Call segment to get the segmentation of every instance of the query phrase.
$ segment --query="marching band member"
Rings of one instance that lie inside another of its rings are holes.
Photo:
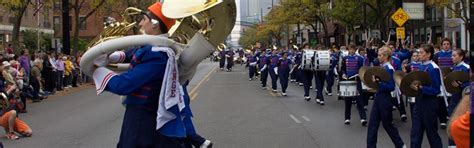
[[[257,73],[257,66],[256,68],[257,64],[257,57],[255,55],[255,51],[250,51],[252,52],[247,55],[247,65],[249,69],[249,81],[251,81],[256,73]]]
[[[395,108],[399,110],[401,120],[404,122],[407,120],[405,105],[404,101],[399,88],[397,87],[399,86],[395,86],[395,91],[392,92],[392,103],[394,104]],[[396,50],[393,44],[388,44],[389,47],[392,51],[391,56],[391,63],[395,70],[396,71],[398,71],[402,70],[402,62],[400,58],[399,59],[399,54],[398,54],[394,51]]]
[[[238,50],[239,57],[238,61],[239,60],[241,67],[243,64],[243,58],[245,54],[244,49],[239,49],[241,50]]]
[[[230,49],[227,51],[225,56],[226,56],[227,63],[227,67],[226,67],[228,72],[232,71],[232,68],[234,64],[234,52],[232,48],[228,48]]]
[[[326,75],[326,71],[314,71],[315,84],[316,96],[315,101],[322,106],[324,106],[325,105],[323,93],[325,79]],[[317,49],[318,50],[322,50],[322,46],[318,46]]]
[[[278,50],[274,49],[271,54],[270,59],[270,64],[268,71],[269,69],[269,74],[271,78],[272,88],[272,92],[276,93],[277,91],[277,90],[278,72],[278,64],[280,57],[278,54]]]
[[[302,74],[302,70],[299,68],[301,68],[302,56],[302,51],[299,49],[295,49],[295,61],[294,59],[295,66],[292,68],[294,68],[293,73],[294,73],[296,78],[295,82],[300,86],[303,86]]]
[[[374,95],[373,94],[373,93],[366,91],[368,90],[361,89],[361,93],[360,91],[362,103],[364,107],[364,110],[367,110],[368,102],[369,98]],[[363,57],[364,61],[363,59],[364,63],[363,61],[363,66],[370,66],[370,59],[369,59],[365,48],[359,47],[359,55]]]
[[[409,73],[413,71],[418,71],[421,64],[421,62],[419,60],[419,53],[418,51],[414,51],[412,54],[412,56],[410,62],[405,66],[404,71],[405,73]],[[413,111],[414,103],[416,102],[412,102],[414,101],[414,97],[411,97],[406,100],[412,100],[410,101],[408,101],[410,105],[410,112],[413,119]]]
[[[287,96],[286,91],[286,90],[288,86],[288,82],[290,70],[292,69],[292,63],[290,59],[288,57],[288,52],[283,52],[282,57],[283,58],[279,59],[278,66],[278,75],[280,79],[280,82],[282,89],[281,95],[283,96]]]
[[[262,89],[266,89],[267,80],[268,74],[268,66],[270,62],[270,59],[268,55],[267,55],[265,50],[262,50],[262,51],[258,60],[259,65],[258,65],[260,69],[259,69],[261,76],[261,83]]]
[[[121,148],[136,147],[182,147],[186,135],[186,131],[181,112],[185,106],[182,96],[182,86],[174,86],[180,82],[173,73],[177,71],[177,64],[173,61],[175,57],[173,50],[168,47],[162,47],[146,45],[131,51],[132,55],[122,57],[132,57],[130,63],[130,69],[122,74],[118,74],[104,67],[99,67],[94,70],[93,76],[98,94],[107,91],[117,94],[127,96],[123,103],[126,107],[120,138],[117,147]],[[139,26],[146,34],[157,35],[166,33],[174,25],[175,21],[164,16],[161,11],[161,3],[157,2],[148,8],[149,12],[144,13]],[[163,81],[169,81],[169,85],[164,85]]]
[[[363,57],[356,55],[356,46],[354,45],[350,45],[349,48],[349,53],[347,56],[343,57],[341,65],[341,80],[347,81],[350,80],[356,80],[357,82],[357,88],[358,92],[361,92],[361,82],[357,77],[359,70],[363,65]],[[357,97],[352,97],[344,98],[345,100],[345,123],[346,125],[350,124],[351,111],[352,101],[356,101],[357,105],[357,109],[359,113],[361,120],[361,124],[365,127],[367,123],[366,119],[367,119],[365,110],[364,110],[362,102],[362,98],[359,96],[355,96]]]
[[[442,40],[442,49],[434,55],[433,61],[437,64],[438,64],[440,68],[451,68],[453,65],[451,42],[449,39],[446,38]],[[448,113],[447,109],[447,105],[445,102],[445,96],[449,101],[449,98],[445,95],[447,95],[445,90],[444,87],[441,87],[441,92],[438,96],[438,106],[439,104],[438,116],[440,123],[440,127],[445,130],[446,126]]]
[[[332,88],[334,84],[335,75],[335,71],[337,71],[338,57],[337,48],[334,44],[333,46],[334,47],[330,49],[330,69],[327,73],[326,77],[326,81],[327,85],[325,89],[324,89],[326,94],[329,96],[332,96]]]
[[[378,52],[378,58],[384,69],[388,72],[390,79],[388,82],[381,81],[377,78],[373,78],[374,81],[380,83],[377,91],[375,97],[369,120],[367,139],[367,148],[376,148],[378,129],[380,122],[382,122],[383,127],[391,139],[394,144],[396,148],[401,148],[406,146],[401,138],[397,129],[392,122],[392,102],[388,98],[392,95],[389,93],[395,90],[395,83],[393,78],[394,68],[390,63],[391,53],[391,49],[387,47],[381,47]]]
[[[221,51],[220,51],[218,56],[219,62],[219,66],[221,71],[225,70],[224,69],[226,56],[226,52],[227,51],[223,50]]]
[[[438,66],[432,60],[434,55],[434,51],[433,46],[429,45],[422,45],[419,52],[419,58],[422,63],[419,68],[420,70],[428,73],[431,79],[431,85],[427,86],[423,86],[419,84],[412,85],[411,88],[421,92],[420,96],[416,97],[416,101],[413,110],[413,117],[411,133],[410,135],[411,139],[411,148],[421,148],[423,138],[423,134],[426,130],[426,134],[431,147],[434,148],[442,148],[442,142],[440,137],[438,133],[437,123],[437,115],[438,105],[437,96],[440,92],[441,81],[440,70]]]
[[[258,61],[259,58],[262,50],[261,48],[261,44],[260,42],[256,42],[254,47],[253,50],[255,56]],[[257,77],[259,76],[259,72],[255,72],[255,76]],[[257,67],[260,68],[262,67]]]
[[[462,71],[468,73],[470,72],[470,66],[464,62],[466,53],[464,50],[460,49],[454,49],[452,54],[453,64],[454,62],[453,71]],[[459,93],[454,94],[453,93],[449,103],[449,104],[447,108],[448,112],[448,116],[451,117],[452,113],[459,102],[462,98],[462,92]],[[464,90],[469,84],[469,82],[462,83],[460,82],[453,82],[456,83],[451,85],[456,86],[457,86],[461,88],[461,90]],[[450,140],[450,138],[448,142],[449,146],[455,146],[455,145],[454,141]]]
[[[309,94],[313,77],[313,71],[311,70],[301,69],[300,68],[301,72],[304,88],[304,97],[306,101],[309,101],[311,99]],[[314,50],[310,48],[309,44],[306,43],[303,50]],[[303,67],[299,67],[301,68]]]

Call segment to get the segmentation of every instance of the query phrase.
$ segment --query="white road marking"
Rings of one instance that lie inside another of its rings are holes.
[[[312,122],[311,121],[308,117],[304,116],[301,117],[308,122]]]
[[[290,114],[289,113],[290,118],[292,118],[295,122],[299,124],[300,122],[301,124],[301,121],[297,119],[294,115]]]

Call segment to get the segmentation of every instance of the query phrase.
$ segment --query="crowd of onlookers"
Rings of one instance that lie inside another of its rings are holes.
[[[78,56],[67,55],[53,51],[47,51],[33,52],[26,48],[15,49],[9,44],[4,50],[0,49],[0,122],[0,126],[4,127],[6,131],[8,139],[19,139],[13,131],[25,136],[31,135],[31,130],[26,123],[18,119],[17,114],[27,112],[27,100],[30,99],[34,102],[39,102],[51,95],[62,92],[90,81],[90,78],[82,74],[79,65],[81,54],[77,54]]]

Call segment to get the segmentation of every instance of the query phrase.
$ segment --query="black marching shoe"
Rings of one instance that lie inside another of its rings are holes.
[[[310,97],[308,96],[306,96],[304,97],[306,101],[310,101]]]
[[[361,122],[362,126],[365,126],[363,127],[367,126],[367,121],[364,119],[362,119]]]

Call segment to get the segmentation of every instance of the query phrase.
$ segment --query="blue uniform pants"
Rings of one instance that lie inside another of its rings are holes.
[[[121,134],[120,135],[120,139],[117,145],[117,148],[133,148],[137,147],[158,148],[166,147],[167,148],[184,148],[184,138],[171,137],[165,136],[159,133],[159,131],[155,130],[156,126],[156,111],[152,111],[146,110],[143,106],[131,105],[127,105],[122,126]]]
[[[411,148],[422,148],[423,135],[425,131],[428,138],[429,144],[430,142],[430,147],[435,148],[442,148],[442,142],[440,137],[438,133],[438,123],[437,119],[438,101],[436,96],[424,95],[416,98],[415,104],[413,109],[412,122],[412,127],[410,135],[411,143]]]
[[[350,121],[351,117],[351,113],[352,101],[356,101],[356,103],[357,109],[359,113],[361,119],[367,119],[367,117],[364,107],[363,101],[363,97],[361,96],[358,96],[354,97],[350,97],[344,98],[345,100],[345,117],[346,121],[348,118]],[[357,79],[357,88],[360,93],[361,91],[361,81]]]
[[[330,93],[332,93],[332,88],[334,84],[335,75],[333,70],[329,70],[327,73],[326,78],[327,85],[326,90]]]
[[[444,98],[445,97],[438,97],[437,102],[438,100],[438,107],[439,105],[438,114],[439,122],[442,123],[447,123],[448,111]],[[448,103],[450,99],[450,98],[449,96],[448,99]]]
[[[399,110],[400,116],[404,114],[406,115],[406,110],[405,105],[402,94],[400,97],[400,104],[398,101],[397,97],[393,98],[392,97],[392,102],[393,106],[394,106]]]
[[[278,89],[277,88],[278,75],[276,74],[273,66],[272,65],[270,69],[267,70],[269,70],[269,74],[271,78],[272,89],[274,90]]]
[[[249,66],[249,78],[253,78],[256,73],[256,66]]]
[[[266,87],[268,74],[268,68],[266,69],[262,71],[261,71],[260,75],[261,73],[261,81],[262,87]]]
[[[303,70],[302,70],[298,68],[295,69],[296,75],[296,82],[301,83],[303,83]]]
[[[297,69],[298,68],[294,67],[292,73],[290,75],[290,79],[292,80],[296,80],[297,78]]]
[[[282,88],[282,92],[285,93],[286,93],[286,90],[288,86],[289,70],[279,70],[279,74],[280,82]]]
[[[309,92],[313,77],[313,71],[309,70],[301,70],[302,75],[303,79],[301,80],[303,80],[304,90],[304,96],[309,96]]]
[[[389,93],[380,92],[376,94],[371,112],[370,117],[370,119],[368,125],[367,144],[367,148],[374,148],[376,147],[377,139],[378,135],[377,137],[380,122],[382,122],[382,125],[394,144],[396,148],[401,148],[404,144],[399,134],[398,130],[394,126],[392,122],[392,104],[389,98],[391,97],[390,93]]]
[[[324,101],[323,91],[326,74],[326,71],[316,71],[314,72],[315,76],[315,85],[317,90],[316,94],[316,98],[322,100],[320,101]]]
[[[220,68],[224,68],[225,64],[225,58],[221,58],[219,62],[219,66]]]

